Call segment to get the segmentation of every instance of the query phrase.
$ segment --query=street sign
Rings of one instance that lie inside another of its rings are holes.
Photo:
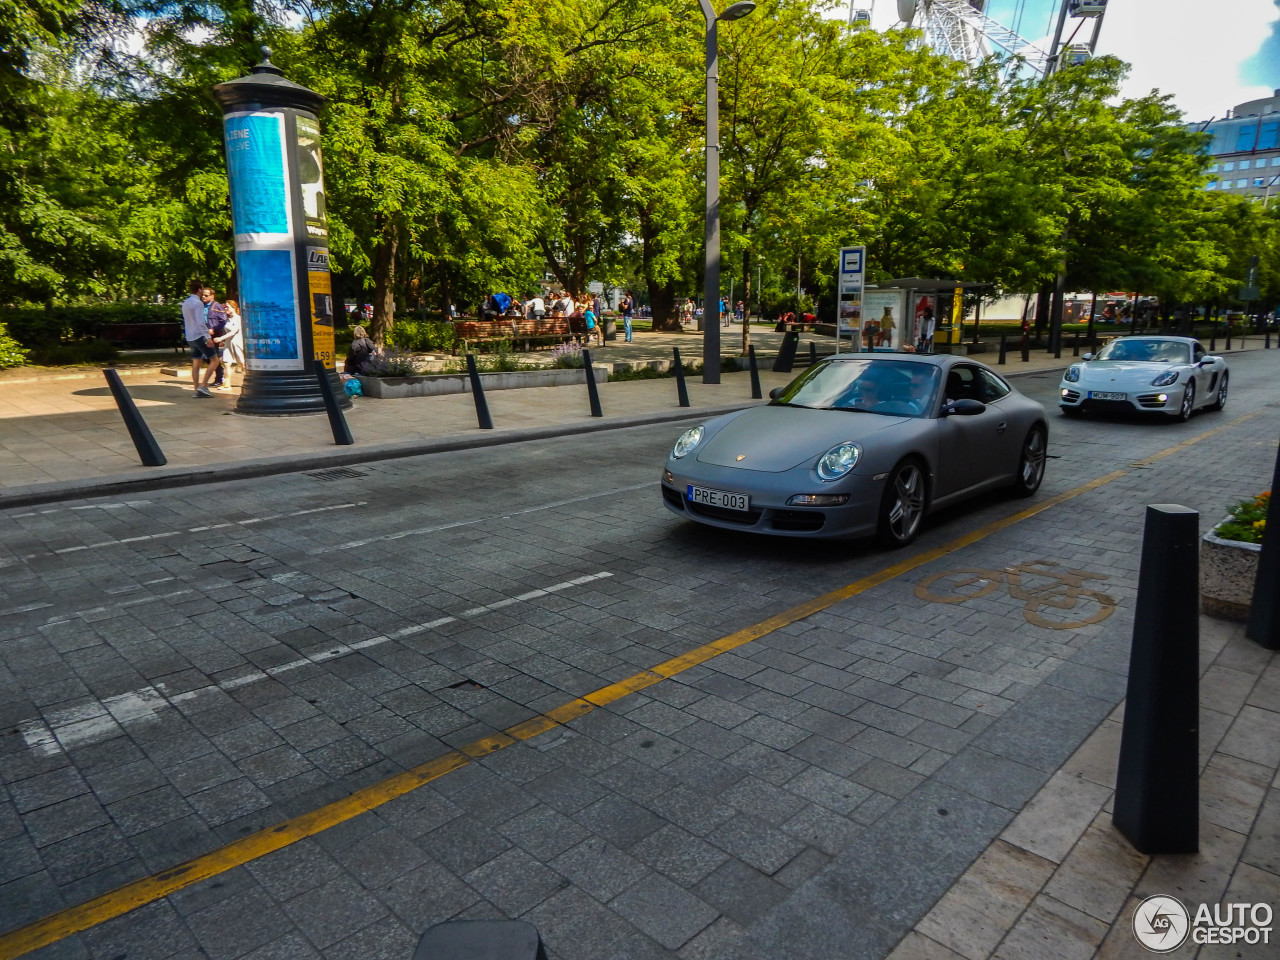
[[[838,260],[837,350],[841,336],[849,335],[855,350],[859,342],[858,333],[861,328],[865,274],[866,246],[841,247]]]

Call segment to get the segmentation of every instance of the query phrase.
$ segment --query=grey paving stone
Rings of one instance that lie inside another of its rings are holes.
[[[87,930],[81,935],[95,956],[111,958],[123,955],[140,960],[160,960],[185,953],[192,956],[199,955],[200,948],[192,934],[170,906],[161,902],[146,905],[122,917],[113,919]]]
[[[557,890],[569,885],[564,878],[520,849],[511,849],[465,875],[463,879],[508,916],[517,917],[536,906]]]
[[[513,817],[501,826],[500,832],[539,860],[546,861],[551,859],[590,836],[589,830],[573,820],[544,805],[538,805]]]
[[[419,841],[423,849],[436,859],[459,875],[465,874],[488,862],[510,848],[511,842],[490,828],[462,817],[452,821],[424,835]]]
[[[750,743],[724,759],[730,764],[770,783],[783,784],[810,765],[806,761],[758,743]]]
[[[535,926],[551,954],[569,960],[595,960],[602,957],[616,957],[615,944],[631,932],[630,926],[617,915],[580,890],[569,888],[556,893],[521,917]]]
[[[783,955],[792,960],[877,960],[887,955],[901,937],[877,923],[874,917],[863,913],[809,884],[803,887],[750,928],[743,948],[745,955],[755,960],[770,960]]]
[[[0,885],[34,874],[43,869],[43,864],[39,854],[30,839],[24,835],[17,835],[0,841]]]
[[[741,811],[751,814],[777,826],[793,816],[807,805],[806,801],[783,789],[753,777],[745,777],[719,795],[722,799],[732,804]]]
[[[52,878],[60,885],[65,885],[81,879],[113,865],[125,863],[133,859],[135,854],[115,826],[108,824],[42,848],[40,855]]]
[[[271,800],[246,777],[237,780],[221,784],[191,795],[187,799],[191,806],[210,826],[214,827],[234,821],[258,811],[262,811],[271,806]]]
[[[649,872],[637,859],[600,839],[589,838],[552,860],[550,865],[560,874],[601,902],[608,901],[637,882]]]
[[[730,858],[728,854],[703,840],[673,825],[667,825],[635,846],[631,852],[638,860],[648,865],[663,875],[685,887],[692,886]]]
[[[397,877],[375,891],[380,901],[387,905],[411,929],[423,932],[433,924],[459,917],[483,900],[477,892],[435,861],[428,861],[421,866]]]
[[[611,795],[602,798],[586,808],[574,814],[573,819],[596,835],[621,849],[628,849],[663,826],[662,819],[646,808],[621,796]]]
[[[871,795],[872,791],[865,786],[817,767],[810,767],[786,782],[786,790],[797,796],[820,804],[837,813],[848,814]]]
[[[779,829],[748,815],[737,815],[711,832],[707,837],[708,841],[766,874],[773,875],[805,846]]]
[[[26,828],[37,847],[44,847],[68,838],[83,834],[108,822],[106,813],[93,797],[82,795],[30,811],[22,818]]]
[[[325,950],[326,960],[404,960],[411,957],[422,934],[410,929],[393,916],[386,916]]]
[[[962,789],[976,797],[1005,807],[1016,813],[1042,786],[1049,776],[1040,770],[971,746],[958,754],[934,773],[934,780]]]
[[[1040,685],[1020,702],[1014,705],[986,730],[979,743],[983,750],[1035,767],[1047,773],[1055,771],[1076,747],[1105,717],[1114,706],[1113,702],[1048,685]]]
[[[186,922],[203,951],[214,960],[233,960],[254,949],[280,939],[293,929],[289,919],[260,889],[236,895],[186,917]]]
[[[679,786],[654,797],[647,806],[665,821],[680,827],[698,836],[704,836],[733,817],[735,813],[734,808],[728,804],[683,786]]]
[[[7,783],[10,795],[18,813],[24,815],[34,810],[89,793],[89,786],[74,767],[63,767],[46,773]]]
[[[384,884],[424,863],[428,856],[419,846],[389,827],[367,835],[341,852],[341,862],[364,886],[371,889]]]
[[[693,892],[701,899],[721,913],[746,926],[758,919],[784,900],[791,893],[786,887],[739,861],[730,859],[724,863],[693,887]]]
[[[716,919],[719,914],[712,907],[677,885],[656,874],[652,874],[612,901],[608,906],[667,949],[676,950]]]
[[[243,956],[243,960],[320,960],[320,955],[314,949],[300,934],[292,933],[258,948]]]
[[[807,847],[773,875],[774,880],[793,890],[798,888],[813,877],[830,862],[831,857],[815,847]]]
[[[284,910],[309,940],[322,950],[339,941],[347,938],[387,915],[387,908],[350,877],[340,876],[284,902]]]

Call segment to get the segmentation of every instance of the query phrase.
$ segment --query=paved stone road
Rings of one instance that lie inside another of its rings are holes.
[[[448,918],[521,917],[537,924],[555,958],[879,958],[887,955],[1123,697],[1143,504],[1176,501],[1200,509],[1207,529],[1227,502],[1266,488],[1275,454],[1277,391],[1268,354],[1237,361],[1229,410],[1184,424],[1052,422],[1052,462],[1042,499],[1122,467],[1117,480],[542,734],[501,748],[365,814],[33,953],[31,957],[406,958],[425,927]],[[684,525],[661,508],[653,486],[674,428],[660,426],[138,496],[8,511],[0,516],[0,929],[11,929],[179,863],[477,741],[904,559],[866,547],[766,541]],[[1118,602],[1101,623],[1057,631],[1032,624],[1007,589],[956,605],[921,601],[913,589],[927,577],[953,567],[1001,568],[1043,559],[1107,576],[1097,587]],[[1026,506],[995,496],[936,517],[913,553],[949,542]],[[1139,467],[1143,459],[1220,425],[1226,428],[1176,455]],[[1023,390],[1048,400],[1056,375],[1020,380]]]

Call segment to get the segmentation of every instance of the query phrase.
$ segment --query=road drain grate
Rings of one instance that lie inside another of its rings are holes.
[[[349,479],[360,478],[366,476],[365,472],[349,468],[334,468],[332,469],[324,470],[307,473],[306,475],[314,479],[322,481],[331,481],[343,479]]]

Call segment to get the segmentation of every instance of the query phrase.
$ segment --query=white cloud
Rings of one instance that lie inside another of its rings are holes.
[[[1107,11],[1097,50],[1121,57],[1133,66],[1122,93],[1129,98],[1146,95],[1153,87],[1172,96],[1189,121],[1201,121],[1220,116],[1240,102],[1273,95],[1273,87],[1244,85],[1239,78],[1239,65],[1257,52],[1280,14],[1273,0],[1166,0],[1114,0]]]
[[[1239,65],[1257,52],[1280,14],[1274,0],[1110,0],[1097,47],[1098,54],[1114,54],[1133,66],[1121,93],[1126,97],[1142,97],[1154,89],[1171,96],[1190,122],[1222,116],[1239,102],[1273,95],[1273,86],[1248,86],[1239,79]],[[887,29],[898,24],[895,0],[855,0],[855,7],[874,7],[873,22],[876,29]],[[842,19],[847,15],[847,2],[843,1],[827,14]],[[1090,26],[1086,24],[1077,35],[1080,42],[1088,38]],[[1064,36],[1071,34],[1070,18]],[[1280,76],[1273,83],[1280,89]]]

